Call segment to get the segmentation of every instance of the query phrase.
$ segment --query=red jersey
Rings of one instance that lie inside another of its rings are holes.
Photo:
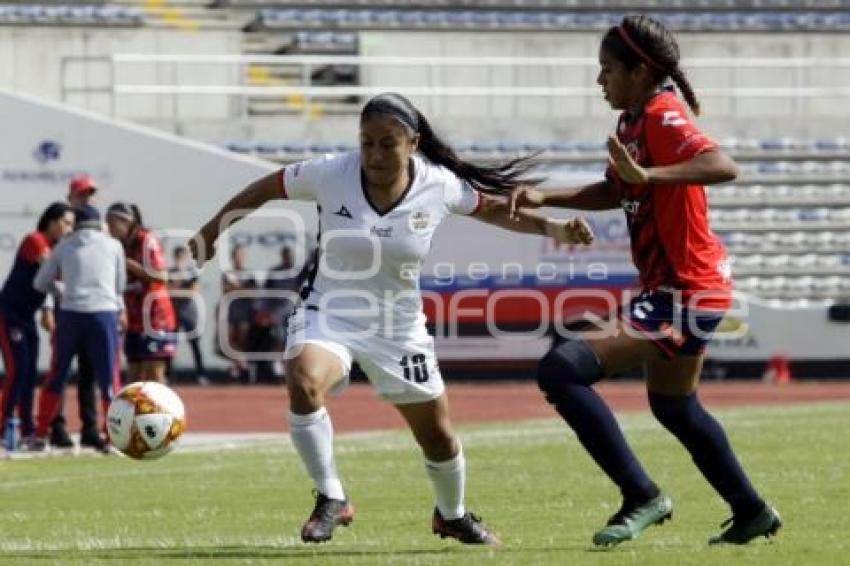
[[[33,287],[33,281],[40,266],[40,262],[52,247],[43,232],[36,231],[27,235],[22,242],[15,257],[12,268],[0,292],[0,307],[25,319],[30,318],[42,305],[46,295],[38,291]]]
[[[145,298],[150,295],[147,311],[149,318],[149,328],[158,331],[174,331],[176,327],[176,319],[166,284],[161,282],[145,282],[129,274],[124,296],[128,322],[128,332],[144,334],[145,330],[144,312],[145,306]],[[137,260],[144,268],[165,272],[166,265],[162,248],[160,243],[156,237],[146,229],[139,229],[136,234],[126,248],[127,259]]]
[[[725,310],[731,305],[731,279],[724,246],[709,227],[705,190],[702,185],[631,185],[622,181],[610,166],[605,176],[619,190],[630,234],[632,254],[643,287],[650,290],[661,289],[681,291],[683,304],[687,304],[695,295],[700,294],[692,306],[702,310]],[[623,112],[618,121],[617,136],[638,164],[644,167],[665,166],[689,160],[702,153],[716,149],[716,144],[699,130],[674,92],[665,89],[647,102],[640,114]]]

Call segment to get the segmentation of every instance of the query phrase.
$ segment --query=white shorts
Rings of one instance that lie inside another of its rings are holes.
[[[342,364],[344,373],[340,382],[333,387],[332,393],[340,393],[348,384],[350,370],[353,362],[357,362],[381,397],[396,405],[428,402],[442,395],[445,388],[436,360],[433,338],[429,335],[424,325],[397,338],[390,339],[368,332],[338,317],[327,316],[314,307],[300,306],[289,319],[285,359],[296,357],[305,344],[317,345],[336,355]]]

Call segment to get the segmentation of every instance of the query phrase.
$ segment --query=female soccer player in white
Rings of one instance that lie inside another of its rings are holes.
[[[436,136],[425,117],[405,98],[395,94],[382,94],[370,100],[362,111],[360,123],[360,150],[288,166],[251,184],[231,200],[200,230],[189,245],[200,262],[213,254],[214,243],[234,212],[246,213],[275,198],[316,201],[321,226],[319,267],[303,296],[304,302],[290,320],[286,358],[292,440],[317,489],[316,507],[300,533],[305,542],[329,541],[336,526],[350,524],[355,510],[348,501],[334,463],[331,422],[324,406],[325,393],[345,385],[352,363],[357,361],[381,396],[396,405],[424,453],[426,468],[437,496],[432,525],[435,534],[468,543],[497,544],[498,540],[464,505],[465,464],[462,448],[450,425],[447,399],[422,307],[417,277],[436,228],[449,214],[463,214],[519,232],[547,235],[562,243],[589,244],[593,235],[583,219],[552,220],[527,210],[511,220],[505,200],[487,193],[509,193],[529,170],[528,160],[518,160],[502,166],[482,167],[460,160],[451,148]]]

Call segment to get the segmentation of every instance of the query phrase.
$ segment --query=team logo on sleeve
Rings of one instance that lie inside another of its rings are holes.
[[[415,233],[423,233],[430,227],[430,213],[425,210],[421,209],[413,212],[409,217],[409,223],[411,230]]]
[[[687,124],[687,120],[682,117],[678,110],[673,110],[671,111],[664,111],[662,119],[662,126],[681,126]]]

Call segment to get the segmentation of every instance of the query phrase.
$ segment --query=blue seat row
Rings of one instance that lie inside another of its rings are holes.
[[[357,34],[350,32],[342,32],[322,31],[318,32],[304,31],[300,31],[295,34],[295,39],[297,43],[303,46],[332,46],[342,48],[356,48],[358,41]]]
[[[378,27],[425,29],[455,28],[488,30],[513,29],[602,30],[619,23],[623,13],[611,12],[481,10],[357,9],[334,9],[330,8],[304,9],[270,9],[260,10],[257,14],[257,26],[272,29],[280,28],[317,27],[369,28]],[[765,31],[850,30],[850,11],[805,11],[745,12],[739,11],[717,12],[660,12],[653,15],[675,30],[735,31],[740,30]]]
[[[457,150],[464,153],[491,154],[510,154],[544,152],[559,154],[597,154],[607,151],[604,142],[588,141],[568,141],[545,143],[514,141],[500,141],[498,142],[476,142],[456,145]],[[795,151],[804,151],[814,153],[850,152],[850,140],[843,138],[812,140],[786,138],[757,140],[749,139],[743,140],[729,139],[722,142],[723,146],[732,151],[744,150],[769,152],[784,151],[791,153]],[[255,143],[232,142],[224,145],[230,150],[241,153],[255,153],[265,155],[291,154],[297,155],[335,153],[349,151],[357,148],[352,144],[302,144],[261,142]],[[759,165],[765,173],[783,172],[782,162],[764,162]]]
[[[212,0],[213,7],[224,7],[245,8],[307,6],[320,7],[330,6],[350,8],[364,7],[377,8],[392,8],[396,7],[437,9],[442,8],[462,7],[466,9],[492,9],[547,10],[558,9],[592,11],[628,11],[641,12],[657,10],[747,11],[796,10],[838,10],[850,8],[850,0],[464,0],[460,1],[446,0]]]
[[[93,25],[141,25],[143,21],[143,13],[141,9],[134,7],[103,5],[61,5],[52,4],[48,5],[32,4],[0,4],[0,24],[25,24],[29,25],[40,24]]]

